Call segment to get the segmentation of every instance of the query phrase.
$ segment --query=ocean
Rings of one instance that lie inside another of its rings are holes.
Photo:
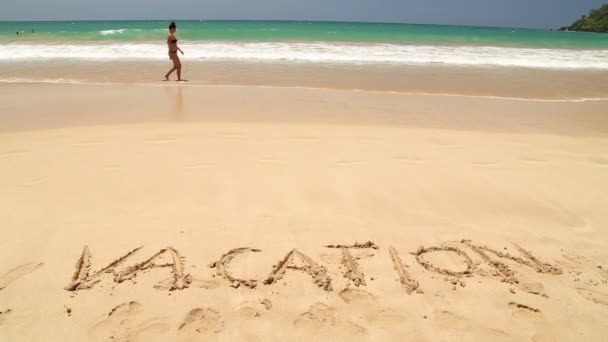
[[[608,35],[604,34],[527,29],[373,23],[263,21],[177,21],[178,29],[176,35],[188,61],[234,61],[316,63],[330,64],[451,65],[491,67],[513,67],[547,69],[608,69]],[[0,22],[0,61],[57,60],[167,60],[165,37],[169,21],[72,21],[66,22]]]

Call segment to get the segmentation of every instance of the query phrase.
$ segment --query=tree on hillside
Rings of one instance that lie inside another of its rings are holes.
[[[608,32],[608,4],[606,4],[601,7],[597,9],[592,9],[588,15],[584,15],[578,20],[574,22],[571,26],[563,28],[573,31],[603,32]]]

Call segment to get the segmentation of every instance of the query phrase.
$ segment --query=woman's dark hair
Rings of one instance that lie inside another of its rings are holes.
[[[169,26],[169,29],[173,29],[177,27],[176,26],[175,22],[171,22]]]

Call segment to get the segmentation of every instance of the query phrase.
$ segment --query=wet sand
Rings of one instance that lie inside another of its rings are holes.
[[[291,62],[279,63],[215,61],[200,61],[184,58],[184,78],[188,79],[190,85],[286,87],[409,93],[414,94],[440,94],[535,99],[571,99],[599,98],[608,99],[608,72],[604,70],[540,69],[501,67],[461,67],[434,65],[398,65],[297,63]],[[153,84],[161,80],[170,67],[169,61],[106,61],[49,60],[39,61],[0,62],[0,82],[18,81],[129,84]]]

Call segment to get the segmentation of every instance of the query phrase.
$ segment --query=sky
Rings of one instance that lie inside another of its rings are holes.
[[[35,20],[121,20],[149,19],[178,20],[194,19],[219,20],[298,20],[331,21],[393,22],[429,24],[464,25],[504,27],[556,28],[570,24],[591,9],[599,7],[608,0],[7,0],[1,5],[0,21]]]

